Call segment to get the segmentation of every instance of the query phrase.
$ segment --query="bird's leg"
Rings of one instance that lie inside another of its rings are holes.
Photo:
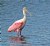
[[[19,32],[17,32],[17,36],[19,37]]]
[[[19,38],[19,30],[17,28],[16,32],[17,30],[17,35]]]
[[[21,33],[22,33],[22,28],[20,31],[20,37],[23,37]]]
[[[21,35],[21,30],[20,32],[20,37]]]
[[[18,37],[21,37],[22,36],[21,33],[22,30],[18,29],[17,32]]]
[[[22,31],[21,29],[20,33],[20,37],[24,37],[23,36],[22,33],[21,35]]]
[[[18,37],[21,37],[21,31],[19,32],[17,32]]]
[[[21,30],[17,29],[17,33],[18,37],[21,37]]]

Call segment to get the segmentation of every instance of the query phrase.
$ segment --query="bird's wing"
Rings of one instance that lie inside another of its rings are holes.
[[[14,30],[19,29],[22,27],[23,23],[24,22],[14,22],[9,28],[10,30]]]
[[[17,29],[22,27],[23,23],[24,22],[19,22],[15,23]]]

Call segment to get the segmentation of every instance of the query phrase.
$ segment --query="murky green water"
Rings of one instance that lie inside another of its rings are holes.
[[[50,0],[0,0],[0,33],[1,31],[0,36],[0,46],[50,46]],[[23,17],[22,10],[22,9],[25,5],[27,7],[29,12],[31,12],[32,16],[31,17],[28,13],[27,16],[27,21],[26,25],[22,31],[22,35],[25,36],[21,38],[17,37],[17,33],[15,32],[9,32],[11,33],[7,32],[8,27],[15,21],[22,18]]]

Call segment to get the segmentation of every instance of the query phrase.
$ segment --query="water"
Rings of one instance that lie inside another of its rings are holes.
[[[50,46],[50,0],[0,0],[0,46]],[[27,16],[27,21],[26,25],[23,30],[22,33],[23,36],[25,36],[21,38],[22,37],[18,38],[20,37],[17,37],[17,33],[15,32],[9,32],[11,33],[7,32],[8,27],[15,21],[22,18],[23,17],[22,10],[22,9],[25,5],[28,9],[28,10],[32,15],[31,17],[28,13]]]

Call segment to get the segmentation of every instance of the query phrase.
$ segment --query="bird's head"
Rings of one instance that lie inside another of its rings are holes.
[[[23,9],[23,12],[27,13],[27,8],[25,6]]]
[[[25,6],[23,9],[23,13],[25,16],[28,12],[31,16],[31,14],[27,9]]]

